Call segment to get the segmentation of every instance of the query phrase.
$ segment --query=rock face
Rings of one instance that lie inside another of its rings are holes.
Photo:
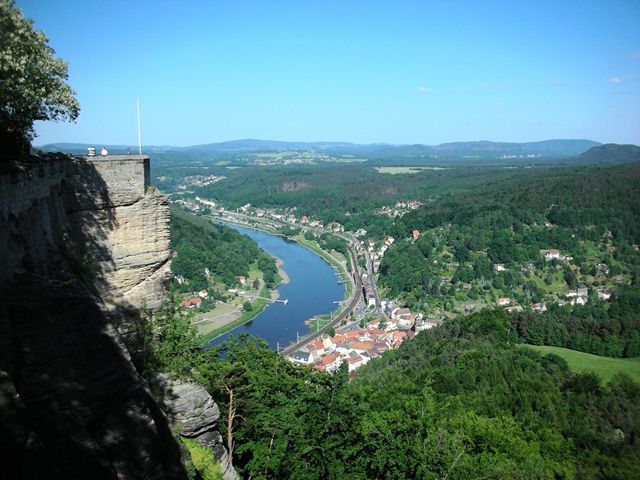
[[[186,479],[187,475],[182,467],[180,451],[171,434],[165,417],[145,388],[105,315],[98,306],[99,301],[82,285],[30,275],[19,275],[11,285],[4,284],[0,291],[0,449],[2,478],[50,479],[166,479]]]
[[[145,157],[73,159],[60,154],[18,165],[1,165],[0,180],[0,459],[1,478],[186,479],[178,447],[168,427],[167,420],[132,365],[114,323],[114,312],[135,312],[143,304],[153,308],[158,307],[169,263],[169,212],[166,198],[148,189],[149,159]]]
[[[172,380],[163,375],[159,380],[163,395],[163,407],[173,424],[179,428],[179,434],[184,437],[195,439],[200,445],[209,449],[221,465],[224,480],[240,480],[232,466],[231,461],[223,444],[221,436],[216,428],[220,413],[219,408],[203,386],[195,382],[187,382]]]
[[[132,305],[138,308],[144,306],[152,310],[160,308],[165,287],[170,277],[170,224],[168,198],[149,187],[149,158],[141,156],[108,156],[73,160],[67,164],[67,177],[73,180],[64,192],[71,229],[82,254],[92,261],[91,269],[102,297],[109,305]]]

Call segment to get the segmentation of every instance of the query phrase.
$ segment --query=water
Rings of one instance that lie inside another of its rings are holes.
[[[336,311],[338,305],[333,302],[343,300],[345,293],[345,286],[338,283],[339,279],[331,265],[316,254],[294,242],[275,235],[230,224],[224,224],[254,239],[261,248],[284,262],[281,267],[287,274],[290,280],[288,284],[281,284],[277,289],[281,300],[288,299],[288,305],[277,303],[271,304],[251,321],[211,341],[208,345],[213,346],[226,340],[229,335],[238,335],[244,332],[260,337],[267,341],[271,349],[275,350],[278,344],[282,348],[296,340],[298,334],[302,336],[309,332],[309,327],[303,322],[315,316]]]

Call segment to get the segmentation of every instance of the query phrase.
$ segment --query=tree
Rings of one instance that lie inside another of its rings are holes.
[[[43,32],[34,30],[33,21],[24,17],[12,0],[0,0],[0,59],[0,136],[0,140],[9,156],[15,156],[29,152],[30,140],[34,137],[33,124],[35,120],[74,121],[79,114],[80,106],[71,87],[67,84],[68,74],[66,62],[55,56],[55,52],[48,44],[48,39]]]
[[[242,307],[245,312],[250,312],[253,310],[253,306],[252,305],[249,301],[244,301]]]

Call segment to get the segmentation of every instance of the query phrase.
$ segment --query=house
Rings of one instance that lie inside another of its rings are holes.
[[[419,238],[420,234],[421,233],[417,230],[415,228],[412,232],[412,236],[414,241],[415,241]]]
[[[571,306],[572,305],[586,305],[588,302],[588,298],[584,296],[578,296],[574,298],[570,301]]]
[[[360,355],[356,352],[352,352],[344,358],[348,364],[349,372],[352,372],[360,366],[365,364],[369,361],[369,357]]]
[[[321,358],[315,362],[316,367],[322,370],[329,372],[333,372],[337,370],[342,362],[340,355],[337,353],[333,353]]]
[[[246,277],[242,276],[237,276],[238,280],[241,285],[245,285],[246,283]]]
[[[307,223],[309,222],[309,218],[305,215],[303,216],[302,216],[300,221],[302,222],[300,223]]]
[[[389,246],[394,243],[394,237],[390,236],[388,236],[385,241],[385,244],[389,245]]]
[[[400,329],[405,330],[412,328],[415,323],[417,316],[416,314],[408,313],[410,314],[405,314],[398,317],[398,325]]]
[[[511,300],[509,298],[501,297],[497,299],[497,305],[500,306],[506,306],[510,304],[511,302]]]
[[[560,251],[556,249],[550,249],[545,252],[545,260],[550,261],[556,259],[560,260]]]
[[[597,291],[598,298],[599,298],[602,300],[608,300],[611,298],[612,294],[611,290],[603,289]]]
[[[313,363],[314,363],[314,356],[308,351],[301,349],[292,353],[289,358],[294,362],[303,364],[307,365]]]
[[[530,308],[535,311],[542,313],[548,310],[547,309],[545,305],[546,304],[540,303],[532,303],[534,304],[530,304]]]
[[[357,341],[352,341],[349,345],[351,350],[357,352],[361,353],[369,350],[374,347],[374,342],[372,341],[365,341],[355,340]]]
[[[407,308],[396,308],[392,313],[392,317],[394,320],[398,320],[402,315],[406,315],[411,313],[409,309]]]
[[[198,296],[201,298],[208,298],[208,291],[206,290],[202,290],[198,292]]]
[[[442,324],[442,321],[438,319],[418,319],[415,325],[415,329],[416,333],[429,329]]]
[[[494,264],[494,266],[493,267],[495,272],[502,272],[506,271],[506,268],[504,264]]]
[[[194,308],[199,308],[202,302],[202,298],[196,297],[191,299],[186,299],[182,301],[181,302],[181,306],[182,306],[189,309],[196,307]]]

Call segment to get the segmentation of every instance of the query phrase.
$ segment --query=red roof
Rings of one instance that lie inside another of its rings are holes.
[[[341,356],[337,353],[333,353],[331,354],[321,358],[320,361],[324,366],[330,365],[331,364]]]
[[[373,347],[373,345],[374,345],[372,341],[355,341],[350,343],[350,348],[356,350],[367,350]]]
[[[190,299],[186,299],[181,302],[181,305],[185,307],[187,307],[194,306],[199,304],[202,302],[201,298],[197,297]]]

